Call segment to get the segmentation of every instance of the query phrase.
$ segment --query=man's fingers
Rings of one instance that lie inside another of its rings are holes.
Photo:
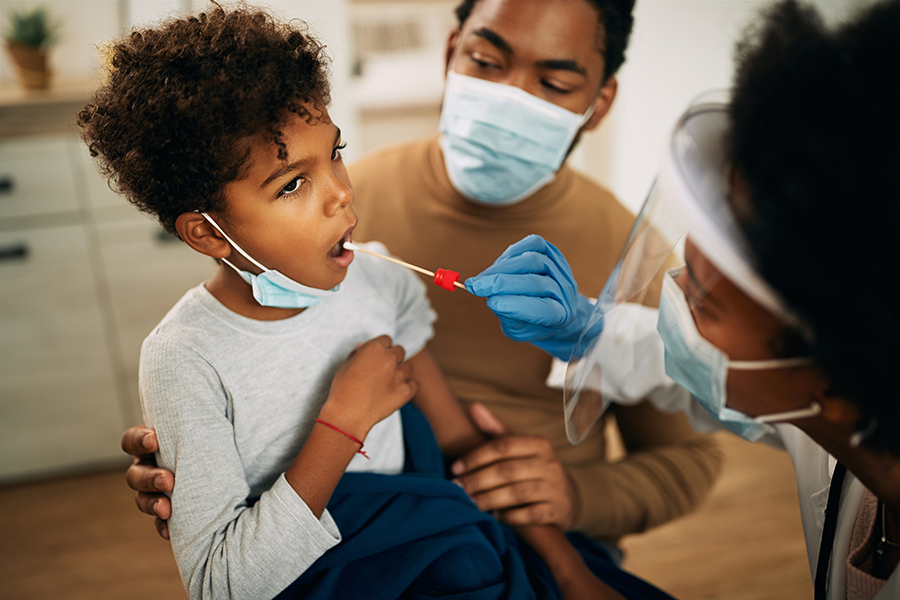
[[[551,503],[542,502],[496,512],[495,516],[502,522],[512,526],[531,525],[547,525],[551,524],[561,526],[564,530],[566,527],[561,524],[553,505]]]
[[[159,450],[157,437],[154,430],[148,428],[143,426],[135,426],[126,430],[123,435],[121,442],[121,446],[124,451],[132,456],[136,456],[155,453]]]
[[[539,480],[527,480],[513,483],[471,496],[476,505],[483,511],[507,510],[531,504],[548,501],[550,495],[546,489],[546,482]]]
[[[469,472],[453,479],[471,496],[493,490],[502,486],[507,486],[514,483],[545,479],[545,470],[541,469],[542,459],[528,458],[500,461],[478,470]]]
[[[471,405],[469,409],[469,413],[472,420],[480,432],[491,438],[498,437],[506,434],[505,427],[484,404],[477,402]]]
[[[500,461],[515,459],[529,458],[540,455],[553,455],[552,447],[546,439],[538,436],[504,436],[491,441],[468,453],[453,463],[451,470],[454,475],[463,475]]]
[[[139,509],[146,514],[158,517],[163,520],[167,520],[171,515],[171,504],[169,500],[165,495],[152,493],[138,492],[135,496],[135,502]]]
[[[159,493],[166,493],[171,492],[174,488],[174,476],[171,472],[164,469],[149,466],[137,461],[126,470],[126,480],[129,486],[136,491],[140,492]]]
[[[157,518],[155,522],[157,531],[162,538],[166,540],[170,540],[170,537],[168,528],[167,521]]]

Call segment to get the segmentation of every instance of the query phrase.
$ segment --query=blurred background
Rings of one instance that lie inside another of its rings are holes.
[[[212,270],[209,260],[187,249],[109,190],[77,136],[73,117],[100,81],[102,45],[134,27],[208,6],[203,0],[3,0],[0,6],[4,35],[13,11],[43,6],[57,28],[57,40],[48,53],[50,80],[46,89],[24,88],[7,46],[0,53],[0,598],[45,598],[63,593],[74,598],[163,598],[184,596],[167,543],[155,537],[151,522],[135,512],[121,472],[128,461],[118,446],[123,429],[142,421],[136,383],[140,341],[187,289],[204,280]],[[812,596],[788,458],[739,441],[725,440],[729,466],[710,503],[693,516],[627,542],[628,566],[683,598],[799,598]],[[694,96],[706,90],[729,87],[734,40],[767,0],[637,0],[634,29],[613,109],[596,131],[584,137],[569,163],[611,189],[631,211],[638,209],[655,174],[657,154],[668,129]],[[445,42],[455,23],[454,1],[276,0],[256,3],[285,18],[302,18],[325,44],[332,59],[332,116],[343,131],[348,162],[379,146],[436,132],[440,112]],[[840,19],[863,0],[817,0],[828,19]]]

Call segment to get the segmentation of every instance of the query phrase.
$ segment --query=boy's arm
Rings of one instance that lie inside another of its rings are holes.
[[[624,600],[624,597],[604,583],[591,572],[578,552],[559,529],[553,526],[520,526],[515,529],[520,537],[536,551],[549,567],[566,600],[578,600],[586,598],[601,600]]]
[[[321,516],[332,494],[350,461],[361,447],[353,438],[363,441],[372,427],[405,404],[419,388],[409,365],[403,364],[404,352],[401,346],[393,346],[388,336],[380,336],[358,346],[349,359],[342,364],[334,378],[327,400],[319,413],[319,418],[332,427],[321,424],[315,426],[292,464],[285,474],[287,481],[317,518]]]
[[[444,454],[450,457],[458,456],[485,443],[488,439],[476,429],[466,412],[451,390],[440,368],[427,347],[407,361],[412,368],[412,378],[418,382],[419,388],[413,399],[414,404],[421,410],[429,422],[437,439],[438,444]]]

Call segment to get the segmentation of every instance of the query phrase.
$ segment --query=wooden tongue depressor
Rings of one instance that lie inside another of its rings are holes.
[[[435,284],[449,291],[453,291],[454,286],[466,290],[465,286],[458,282],[459,277],[459,273],[451,270],[443,269],[438,269],[436,273],[408,263],[392,257],[376,253],[362,248],[351,242],[344,242],[343,247],[349,250],[362,252],[395,263],[433,278]]]

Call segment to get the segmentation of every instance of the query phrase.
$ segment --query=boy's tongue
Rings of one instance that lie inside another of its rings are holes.
[[[336,258],[342,255],[344,251],[343,244],[343,239],[337,243],[335,245],[328,254],[333,258]]]

